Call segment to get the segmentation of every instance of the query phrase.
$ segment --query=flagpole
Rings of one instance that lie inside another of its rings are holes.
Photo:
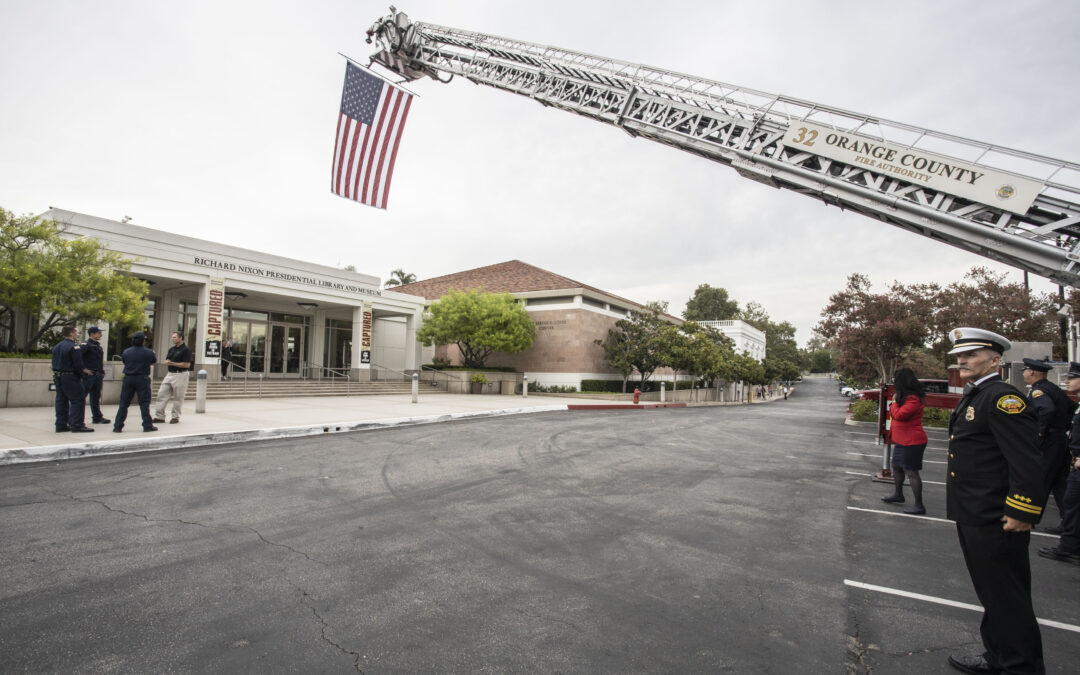
[[[411,95],[419,98],[419,95],[412,91],[404,87],[399,83],[395,83],[372,69],[370,66],[366,66],[361,63],[338,51],[338,54],[358,67],[363,68],[374,76],[395,87],[402,90]]]

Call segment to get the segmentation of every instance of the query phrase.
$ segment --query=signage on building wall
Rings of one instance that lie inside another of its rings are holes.
[[[1041,183],[922,150],[886,142],[867,136],[828,128],[803,121],[793,121],[784,138],[785,145],[857,166],[882,174],[896,176],[908,182],[1020,214],[1025,214],[1042,188]]]
[[[364,302],[362,309],[361,345],[361,364],[366,365],[370,365],[371,361],[371,346],[372,342],[371,338],[372,328],[372,304]]]
[[[215,269],[241,273],[262,278],[287,281],[309,285],[327,289],[343,291],[364,295],[381,296],[381,288],[355,285],[327,279],[282,272],[270,268],[258,267],[249,264],[229,262],[210,258],[197,256],[193,258],[194,264]]]
[[[225,285],[225,279],[221,277],[209,277],[208,289],[208,303],[207,320],[204,340],[205,344],[204,358],[219,358],[223,327],[223,308]]]

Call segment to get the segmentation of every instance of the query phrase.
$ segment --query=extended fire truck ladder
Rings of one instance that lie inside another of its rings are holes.
[[[1080,287],[1080,165],[971,140],[819,104],[645,66],[527,42],[417,22],[391,7],[391,14],[375,22],[367,33],[381,48],[371,59],[410,81],[426,76],[446,83],[456,75],[622,128],[627,132],[729,165],[744,177],[778,188],[789,189],[1051,279],[1058,284]]]

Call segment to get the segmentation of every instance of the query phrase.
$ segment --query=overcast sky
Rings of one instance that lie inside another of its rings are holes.
[[[701,282],[726,288],[741,303],[756,300],[777,320],[791,321],[804,344],[825,303],[852,272],[867,273],[881,287],[892,280],[954,282],[974,265],[985,264],[1021,280],[1021,272],[800,195],[747,181],[731,169],[521,97],[462,81],[414,81],[415,100],[401,142],[388,210],[380,211],[331,195],[329,175],[344,68],[339,51],[366,63],[365,30],[388,5],[355,0],[146,2],[139,0],[0,0],[0,206],[18,213],[39,213],[52,206],[187,235],[332,266],[349,265],[385,280],[394,267],[428,278],[516,258],[636,301],[667,300],[676,315]],[[1080,3],[1065,2],[907,0],[900,2],[694,0],[681,3],[563,0],[539,2],[401,0],[412,19],[582,51],[818,102],[1061,159],[1080,161]],[[1055,289],[1033,277],[1034,289]]]

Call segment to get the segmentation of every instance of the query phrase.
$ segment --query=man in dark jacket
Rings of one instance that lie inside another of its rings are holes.
[[[1046,378],[1051,366],[1045,362],[1024,357],[1023,379],[1031,387],[1029,397],[1033,406],[1036,410],[1038,442],[1042,458],[1044,485],[1047,494],[1042,503],[1043,509],[1053,495],[1059,514],[1064,514],[1063,497],[1069,467],[1066,432],[1070,423],[1074,406],[1059,386]],[[1060,527],[1044,528],[1048,533],[1060,534]]]
[[[1080,566],[1080,410],[1072,418],[1068,444],[1071,468],[1067,480],[1063,501],[1061,528],[1061,535],[1057,546],[1042,547],[1037,553],[1041,557]],[[1069,371],[1066,377],[1066,386],[1070,394],[1080,394],[1080,363],[1071,362]]]
[[[1031,582],[1028,550],[1031,527],[1041,518],[1044,493],[1041,457],[1036,441],[1036,415],[1029,401],[1020,391],[1000,378],[999,371],[1003,353],[1012,346],[1007,339],[995,333],[975,328],[956,328],[949,333],[954,348],[948,353],[957,357],[960,376],[969,383],[949,422],[950,436],[946,489],[947,517],[956,522],[959,541],[974,589],[985,610],[980,630],[985,651],[980,655],[955,655],[948,657],[951,666],[968,673],[1045,673],[1040,633],[1031,599]]]
[[[82,379],[83,388],[89,398],[89,405],[91,410],[93,424],[105,424],[111,421],[103,415],[100,404],[104,375],[104,351],[99,341],[103,334],[99,327],[92,326],[87,330],[88,338],[82,345],[82,357],[85,369],[85,375]]]
[[[56,432],[93,432],[93,429],[85,425],[85,394],[81,380],[85,373],[85,367],[82,358],[82,351],[79,344],[75,342],[79,331],[73,326],[65,326],[62,330],[62,340],[52,349],[52,360],[53,380],[56,392],[54,404]]]
[[[132,346],[124,350],[121,357],[124,364],[124,377],[122,383],[119,406],[113,424],[113,431],[118,433],[122,431],[132,399],[137,397],[142,419],[143,431],[148,432],[159,430],[153,425],[150,409],[151,392],[150,387],[151,367],[156,361],[156,356],[152,350],[144,346],[145,336],[144,332],[137,332],[132,337]]]

